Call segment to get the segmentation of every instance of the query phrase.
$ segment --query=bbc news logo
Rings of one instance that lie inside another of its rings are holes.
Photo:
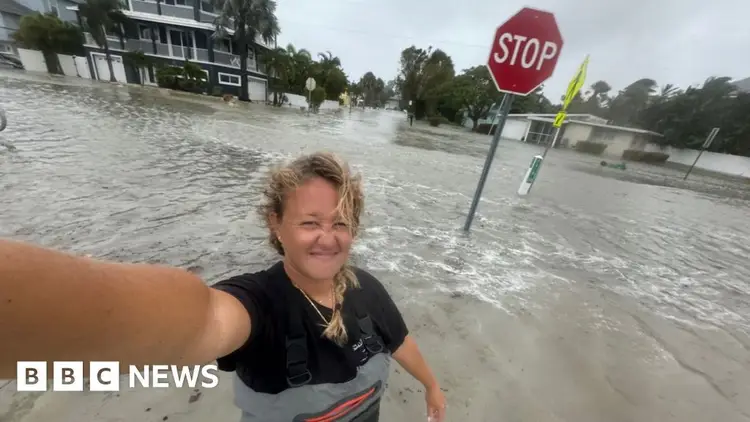
[[[181,366],[173,365],[149,365],[141,366],[129,365],[127,373],[127,384],[129,388],[165,388],[186,386],[190,388],[215,388],[218,384],[218,365],[208,365]],[[84,362],[76,361],[54,361],[52,377],[48,377],[48,363],[41,361],[18,361],[17,366],[17,391],[48,391],[48,379],[52,379],[52,391],[84,391]],[[89,365],[89,376],[88,391],[120,391],[122,382],[119,362],[113,361],[91,361]]]

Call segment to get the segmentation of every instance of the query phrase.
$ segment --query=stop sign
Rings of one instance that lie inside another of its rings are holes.
[[[563,43],[556,21],[552,13],[530,8],[524,8],[497,28],[493,41],[487,65],[490,73],[499,91],[524,96],[532,92],[553,74]]]

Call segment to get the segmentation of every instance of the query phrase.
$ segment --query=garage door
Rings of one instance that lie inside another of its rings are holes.
[[[266,81],[248,77],[248,94],[251,101],[265,102],[267,101],[266,86]]]
[[[517,119],[509,118],[506,123],[502,134],[502,138],[517,140],[521,140],[525,134],[530,120],[524,119]]]
[[[96,54],[92,53],[92,55],[97,73],[98,79],[104,81],[110,81],[110,76],[109,69],[105,54]],[[122,59],[122,57],[120,56],[111,55],[112,65],[116,81],[123,83],[127,83],[127,80]]]

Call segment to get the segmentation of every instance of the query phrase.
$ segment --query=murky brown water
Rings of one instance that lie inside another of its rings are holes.
[[[523,299],[527,290],[552,284],[587,283],[633,298],[658,313],[693,323],[702,322],[749,331],[750,276],[747,187],[695,174],[683,185],[679,171],[631,164],[627,171],[600,169],[597,158],[563,151],[552,151],[530,198],[518,198],[514,193],[531,157],[539,151],[538,147],[505,141],[500,145],[471,236],[461,232],[490,138],[420,125],[409,128],[403,115],[393,112],[371,111],[307,116],[295,110],[277,110],[261,106],[229,108],[172,99],[141,88],[36,77],[5,71],[0,74],[0,105],[6,109],[10,124],[0,137],[18,147],[15,152],[0,150],[0,235],[117,260],[162,263],[195,268],[211,283],[232,273],[264,267],[274,256],[263,243],[265,234],[251,212],[259,197],[263,172],[275,161],[322,148],[341,153],[363,172],[367,187],[366,231],[356,247],[357,261],[380,275],[400,302],[419,301],[419,292],[435,290],[465,293],[501,307],[507,294]],[[616,179],[629,178],[652,183],[642,184]]]

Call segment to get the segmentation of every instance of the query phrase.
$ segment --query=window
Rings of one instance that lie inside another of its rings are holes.
[[[218,73],[220,83],[225,85],[240,86],[241,86],[240,79],[240,77],[236,75],[223,73]]]
[[[214,7],[211,0],[201,0],[200,4],[201,8],[204,12],[213,13],[214,13]]]
[[[195,31],[195,47],[201,49],[206,49],[209,47],[207,46],[208,42],[207,36],[204,32],[200,31]]]
[[[151,41],[152,37],[151,38],[152,32],[152,28],[149,27],[145,25],[140,24],[138,25],[139,33],[139,38],[142,40],[146,40]],[[159,42],[159,36],[158,32],[154,32],[154,37],[157,42]]]

